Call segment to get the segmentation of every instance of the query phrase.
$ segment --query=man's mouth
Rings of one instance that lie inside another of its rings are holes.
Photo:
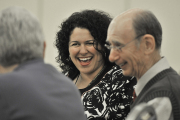
[[[122,67],[126,64],[128,63],[126,62],[123,63],[118,66]]]

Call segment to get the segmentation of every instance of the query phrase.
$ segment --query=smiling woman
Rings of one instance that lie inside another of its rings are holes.
[[[84,11],[74,13],[67,19],[61,24],[59,32],[57,33],[56,44],[59,54],[57,58],[57,62],[60,63],[60,67],[63,71],[62,72],[72,79],[74,83],[80,91],[81,95],[82,104],[84,105],[84,110],[88,120],[110,120],[119,119],[123,120],[129,112],[130,108],[130,103],[132,100],[132,96],[136,79],[133,77],[127,77],[123,76],[121,68],[113,63],[110,62],[108,58],[110,51],[104,46],[106,41],[107,34],[107,30],[111,20],[111,17],[106,13],[102,11],[92,10],[82,10]]]
[[[104,64],[104,61],[101,54],[95,48],[94,43],[94,39],[92,35],[90,33],[88,29],[80,28],[76,27],[72,32],[69,43],[70,43],[69,48],[70,57],[72,61],[76,67],[80,72],[80,78],[79,75],[76,83],[76,84],[78,87],[79,88],[85,88],[99,72],[103,68]],[[86,77],[88,73],[88,78],[86,78]],[[84,84],[80,84],[83,83],[80,81],[83,81]],[[100,49],[101,51],[101,48]]]

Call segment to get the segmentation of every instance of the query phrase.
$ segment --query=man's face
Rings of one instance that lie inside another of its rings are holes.
[[[134,30],[132,26],[132,20],[130,19],[121,19],[123,20],[114,21],[111,23],[108,29],[107,42],[113,47],[121,47],[121,49],[118,49],[112,48],[110,53],[109,60],[112,62],[114,62],[121,67],[124,75],[127,76],[134,76],[137,78],[141,77],[145,70],[144,66],[143,55],[143,50],[140,48],[143,48],[140,41],[139,44],[137,38],[136,40],[137,35],[136,35]],[[137,45],[138,44],[140,45]]]

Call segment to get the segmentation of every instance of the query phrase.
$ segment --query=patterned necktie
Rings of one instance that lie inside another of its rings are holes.
[[[137,96],[136,97],[135,89],[133,92],[133,102],[134,102]]]

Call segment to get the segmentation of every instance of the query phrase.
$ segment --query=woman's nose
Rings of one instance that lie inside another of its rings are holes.
[[[86,51],[88,51],[86,46],[85,45],[81,45],[80,48],[80,53],[83,54],[88,52]]]

